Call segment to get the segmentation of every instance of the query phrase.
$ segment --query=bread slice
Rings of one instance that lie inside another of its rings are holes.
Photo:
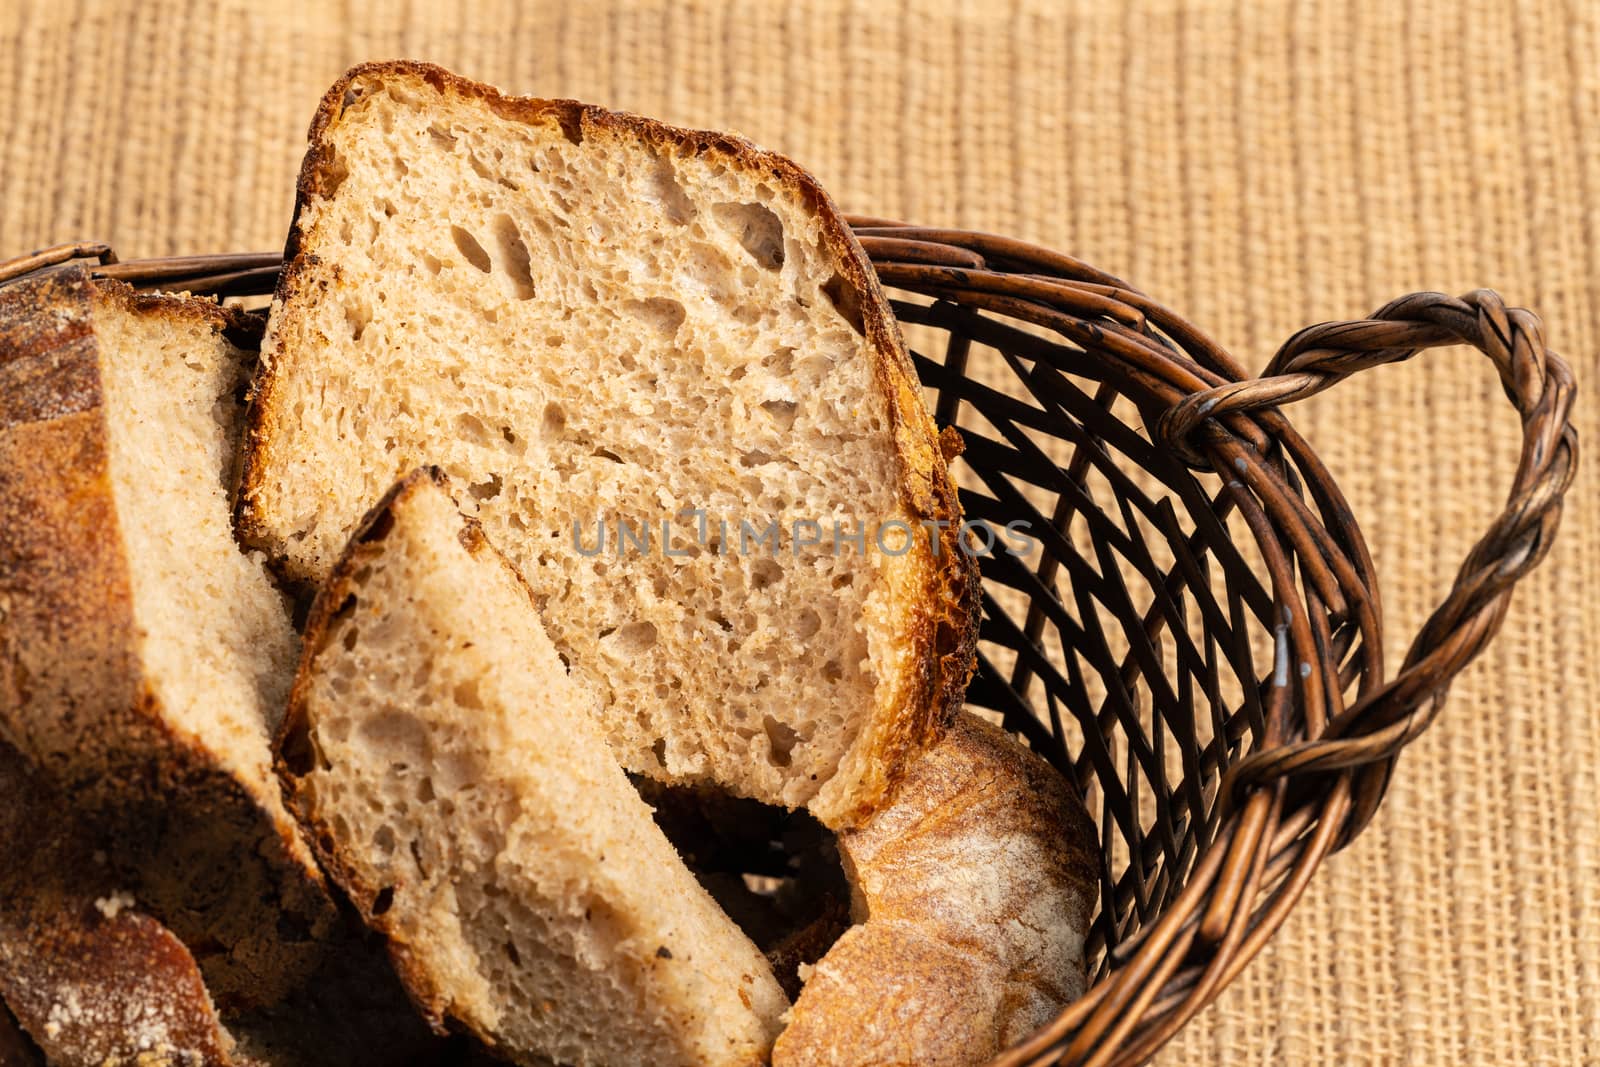
[[[972,562],[958,547],[959,507],[897,328],[864,254],[823,190],[793,163],[732,136],[687,130],[571,102],[512,98],[429,65],[400,62],[358,66],[328,91],[312,125],[286,264],[269,323],[240,500],[240,531],[298,578],[323,579],[362,514],[398,475],[426,462],[447,470],[489,535],[533,586],[550,635],[584,687],[601,694],[607,737],[628,769],[671,782],[711,781],[767,803],[809,808],[829,826],[856,822],[885,795],[900,764],[931,738],[959,698],[971,666],[976,584]]]
[[[601,737],[592,699],[568,673],[543,632],[528,589],[473,522],[463,518],[438,471],[419,471],[400,482],[359,530],[314,606],[281,743],[280,768],[328,870],[372,926],[388,937],[397,970],[424,1014],[437,1027],[452,1018],[519,1063],[747,1065],[762,1063],[787,1003],[765,959],[701,889],[656,826]]]
[[[0,742],[0,922],[0,1065],[21,1067],[38,1059],[8,1057],[4,1033],[12,1013],[54,1067],[131,1067],[136,1064],[166,1064],[208,1067],[231,1064],[232,1039],[223,1027],[192,956],[177,938],[149,915],[117,884],[93,831],[70,814],[70,803],[32,772],[19,753]]]
[[[892,801],[860,827],[837,837],[857,921],[820,960],[793,1005],[790,1022],[774,1047],[773,1067],[874,1067],[885,1064],[955,1067],[987,1063],[1052,1019],[1085,991],[1084,949],[1098,884],[1099,851],[1092,821],[1070,784],[1048,764],[998,727],[963,711],[936,745],[911,767]]]
[[[287,608],[259,560],[244,555],[231,537],[228,487],[241,423],[241,396],[252,356],[236,345],[246,321],[208,301],[139,294],[72,269],[0,289],[0,738],[10,742],[76,800],[122,820],[117,853],[148,870],[140,892],[199,953],[214,992],[229,1000],[273,999],[313,963],[315,935],[334,915],[309,852],[285,809],[271,768],[270,734],[279,720],[298,651]]]

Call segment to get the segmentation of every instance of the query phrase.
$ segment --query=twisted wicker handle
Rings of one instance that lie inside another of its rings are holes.
[[[1391,760],[1435,718],[1450,680],[1484,649],[1497,630],[1508,607],[1512,588],[1547,553],[1559,523],[1563,497],[1577,469],[1577,435],[1570,418],[1575,388],[1569,365],[1545,346],[1538,317],[1522,308],[1508,308],[1495,292],[1480,289],[1457,299],[1436,292],[1407,295],[1381,308],[1366,320],[1312,325],[1287,340],[1259,379],[1226,385],[1194,394],[1167,411],[1158,428],[1163,439],[1192,462],[1206,463],[1189,442],[1226,434],[1214,419],[1227,414],[1255,411],[1306,398],[1361,370],[1408,359],[1425,348],[1468,343],[1490,357],[1523,425],[1523,447],[1507,505],[1469,554],[1444,602],[1432,613],[1413,642],[1399,673],[1330,722],[1320,737],[1287,745],[1245,760],[1236,769],[1236,786],[1261,783],[1293,774],[1363,767]]]

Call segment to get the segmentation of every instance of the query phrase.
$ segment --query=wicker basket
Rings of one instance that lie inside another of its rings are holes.
[[[1550,548],[1577,459],[1570,367],[1545,347],[1537,317],[1481,290],[1457,299],[1427,292],[1400,298],[1361,321],[1312,326],[1293,336],[1255,380],[1197,328],[1116,279],[1064,255],[996,236],[851,219],[893,300],[939,423],[961,426],[967,449],[955,467],[969,519],[1030,522],[1038,552],[985,557],[980,663],[968,703],[991,711],[1082,786],[1099,826],[1108,863],[1090,944],[1091,990],[1053,1023],[1001,1057],[996,1064],[1128,1065],[1143,1062],[1232,980],[1281,924],[1322,860],[1360,832],[1379,804],[1398,755],[1437,715],[1450,681],[1497,633],[1514,585]],[[1523,425],[1524,443],[1509,499],[1392,676],[1385,675],[1377,580],[1361,532],[1328,472],[1279,409],[1358,371],[1455,343],[1474,346],[1490,358]],[[117,262],[105,245],[62,246],[0,266],[0,282],[73,259],[98,259],[100,272],[142,286],[236,295],[270,293],[279,267],[276,254]]]

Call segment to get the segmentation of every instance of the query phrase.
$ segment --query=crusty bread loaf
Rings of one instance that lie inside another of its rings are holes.
[[[518,1063],[699,1065],[749,1067],[762,1062],[787,1003],[764,958],[702,890],[653,822],[601,735],[592,700],[569,675],[544,633],[527,586],[453,501],[442,473],[420,470],[399,483],[358,531],[313,607],[281,742],[280,768],[328,870],[373,927],[387,936],[396,968],[425,1016],[438,1027],[451,1018]]]
[[[206,1067],[229,1064],[232,1040],[221,1025],[193,958],[175,936],[140,909],[136,901],[119,887],[93,832],[73,817],[70,802],[33,774],[19,753],[0,742],[0,984],[0,1016],[9,1009],[54,1067]],[[8,1065],[4,1039],[0,1040],[0,1065]],[[13,1067],[36,1061],[19,1058]]]
[[[0,738],[9,741],[76,800],[122,821],[112,856],[146,868],[139,896],[192,945],[219,1000],[273,1000],[314,962],[314,936],[332,915],[318,872],[285,809],[270,763],[270,740],[291,680],[297,644],[283,601],[259,561],[246,556],[232,541],[227,484],[233,473],[248,356],[230,338],[247,326],[241,317],[207,301],[142,295],[74,268],[0,289]]]
[[[1098,882],[1098,851],[1093,826],[1072,788],[1054,769],[999,728],[963,711],[945,734],[908,772],[892,801],[858,829],[839,834],[839,848],[852,884],[854,926],[821,958],[793,1007],[790,1022],[774,1048],[773,1067],[960,1067],[985,1063],[1045,1023],[1085,990],[1084,947]]]
[[[328,92],[314,120],[284,272],[270,318],[241,491],[239,529],[298,578],[324,578],[363,511],[400,474],[423,462],[443,466],[489,534],[533,586],[550,635],[584,686],[602,695],[607,737],[628,769],[672,782],[714,781],[751,798],[811,810],[829,826],[854,823],[885,796],[901,763],[933,737],[960,695],[972,663],[976,586],[973,562],[958,547],[959,504],[896,326],[864,254],[825,193],[795,164],[731,136],[687,130],[571,102],[512,98],[425,64],[387,63],[356,67]]]

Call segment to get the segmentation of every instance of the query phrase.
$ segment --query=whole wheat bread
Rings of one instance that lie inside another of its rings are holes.
[[[452,1019],[518,1063],[637,1064],[753,1067],[763,1061],[787,1003],[765,959],[699,886],[654,823],[602,738],[591,697],[569,674],[543,632],[529,590],[474,523],[462,516],[438,471],[419,471],[400,482],[358,530],[313,608],[281,743],[280,768],[326,867],[372,927],[387,936],[396,968],[422,1012],[437,1027]]]
[[[439,464],[534,590],[550,635],[584,686],[602,694],[607,737],[628,769],[671,782],[711,781],[769,803],[807,807],[831,826],[855,823],[886,795],[903,760],[926,744],[958,701],[972,662],[976,570],[958,546],[959,509],[938,440],[892,316],[862,250],[816,181],[790,161],[727,135],[688,130],[576,103],[508,97],[435,67],[403,62],[358,66],[328,91],[312,125],[285,267],[271,314],[250,426],[238,517],[241,533],[298,578],[325,578],[360,516],[396,477],[420,463]]]
[[[76,800],[119,822],[111,857],[140,869],[140,897],[192,945],[218,998],[239,1003],[272,1001],[315,964],[315,937],[333,916],[318,871],[285,808],[271,768],[270,743],[291,678],[298,646],[285,605],[259,560],[245,555],[232,539],[228,493],[242,416],[242,392],[252,356],[237,345],[248,323],[208,301],[139,294],[75,268],[0,289],[0,734]]]

